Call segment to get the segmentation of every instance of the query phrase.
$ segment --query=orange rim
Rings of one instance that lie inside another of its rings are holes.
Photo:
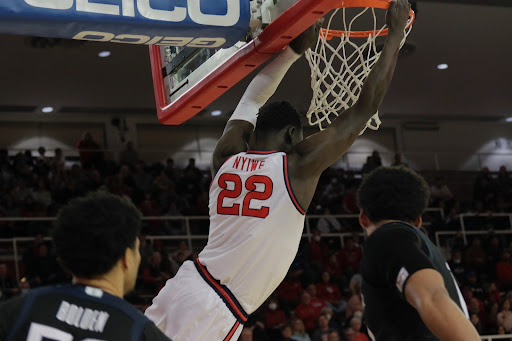
[[[348,36],[352,38],[364,38],[375,35],[379,36],[383,36],[388,35],[388,28],[384,29],[380,32],[372,30],[362,31],[349,31],[351,32],[340,30],[329,30],[322,28],[320,31],[320,35],[326,36],[326,40],[330,40],[335,37]],[[390,4],[392,0],[341,0],[339,6],[336,8],[341,8],[366,7],[382,9],[388,9]],[[415,19],[415,12],[411,9],[410,11],[408,25],[407,23],[406,30],[411,26]]]

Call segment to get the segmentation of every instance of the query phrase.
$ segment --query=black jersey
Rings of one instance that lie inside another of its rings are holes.
[[[447,263],[433,243],[420,230],[413,226],[402,222],[393,222],[381,226],[368,237],[365,243],[361,270],[363,278],[362,290],[365,307],[365,315],[367,326],[373,334],[376,341],[430,341],[439,340],[429,330],[423,322],[418,312],[406,300],[404,296],[404,289],[407,279],[414,273],[420,270],[428,268],[437,270],[443,277],[445,286],[451,298],[463,311],[468,316],[466,305]]]
[[[138,310],[120,298],[109,294],[99,289],[91,287],[78,285],[70,285],[59,287],[50,287],[33,290],[24,296],[15,298],[0,305],[0,341],[80,341],[84,340],[95,341],[121,341],[128,340],[132,341],[147,340],[170,340],[161,331]]]

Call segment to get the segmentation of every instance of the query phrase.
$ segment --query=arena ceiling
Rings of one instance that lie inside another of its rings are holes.
[[[414,46],[414,52],[400,59],[391,88],[381,108],[382,116],[405,121],[456,120],[498,121],[512,115],[512,39],[512,0],[417,0],[418,17],[408,41]],[[0,35],[0,114],[15,115],[20,112],[36,112],[44,106],[54,106],[57,111],[75,116],[98,112],[108,114],[143,113],[155,116],[153,91],[147,47],[119,44],[67,42],[53,47],[36,47],[40,42],[27,37]],[[295,64],[272,99],[289,99],[301,110],[307,110],[311,96],[309,85],[309,67],[304,59]],[[224,122],[234,107],[250,79],[246,79],[215,102],[193,121]],[[98,58],[98,51],[111,50],[111,57]],[[222,110],[225,114],[215,118],[209,116],[211,110]],[[442,63],[449,64],[448,69],[440,71],[435,67]]]

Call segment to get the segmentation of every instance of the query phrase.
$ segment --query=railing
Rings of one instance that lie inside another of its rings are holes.
[[[512,339],[512,334],[508,334],[504,335],[482,335],[480,336],[482,340],[483,341],[490,341],[507,339],[510,340]]]
[[[146,239],[153,243],[158,240],[163,241],[179,241],[186,240],[190,250],[199,249],[206,245],[208,234],[209,216],[147,216],[142,218],[143,222],[160,221],[181,221],[183,225],[181,231],[171,231],[178,233],[166,235],[146,235]],[[302,238],[310,240],[313,231],[315,230],[319,220],[323,218],[336,218],[342,227],[339,232],[322,233],[324,239],[338,240],[340,247],[344,246],[345,239],[356,234],[361,238],[364,234],[359,224],[358,218],[358,214],[344,214],[342,215],[307,215],[305,221],[304,230]],[[20,270],[19,266],[20,256],[20,244],[34,242],[34,237],[17,237],[0,239],[0,243],[12,244],[12,256],[4,256],[3,258],[12,259],[14,263],[16,278],[20,279]],[[56,217],[20,218],[22,217],[1,217],[0,222],[47,222],[54,221]],[[443,210],[435,208],[429,208],[426,212],[438,214],[443,218]],[[424,225],[428,226],[430,222],[426,221]],[[49,236],[43,239],[49,241]],[[194,245],[198,241],[204,242]]]
[[[509,227],[512,231],[512,214],[510,213],[488,213],[482,214],[468,213],[464,213],[466,214],[461,214],[459,215],[459,219],[461,227],[461,231],[462,231],[465,244],[467,245],[467,240],[466,235],[469,234],[466,227],[465,220],[463,219],[470,217],[476,218],[491,219],[499,217],[508,217]]]

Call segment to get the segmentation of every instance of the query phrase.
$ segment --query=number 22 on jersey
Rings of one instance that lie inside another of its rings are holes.
[[[269,206],[262,206],[259,208],[251,208],[251,200],[266,200],[270,198],[273,192],[273,182],[268,176],[258,175],[251,175],[242,185],[242,180],[239,175],[230,173],[223,173],[218,180],[219,187],[223,189],[220,193],[217,200],[217,213],[225,215],[238,215],[262,218],[266,218],[269,213]],[[231,206],[225,206],[223,202],[225,198],[237,198],[241,196],[243,188],[243,185],[248,192],[243,199],[241,213],[240,210],[240,203],[235,203]],[[263,191],[256,191],[258,183],[263,185]],[[232,189],[228,189],[228,184],[233,183],[235,187]]]

